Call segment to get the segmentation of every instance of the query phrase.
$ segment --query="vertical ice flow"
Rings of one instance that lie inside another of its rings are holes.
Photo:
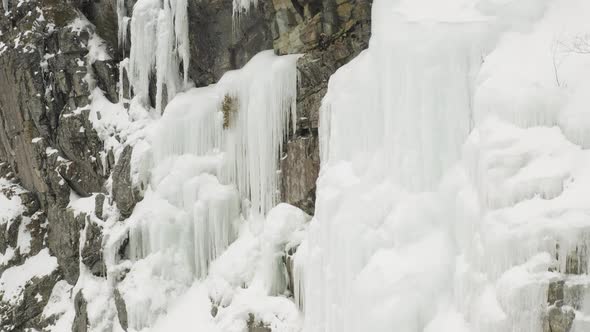
[[[151,171],[150,187],[143,202],[138,207],[132,218],[138,218],[131,231],[131,245],[132,257],[139,259],[159,251],[172,250],[184,256],[196,277],[201,278],[206,276],[209,264],[235,239],[240,215],[263,215],[278,202],[278,178],[276,172],[280,153],[294,109],[296,86],[295,62],[298,56],[277,57],[269,50],[255,56],[243,69],[227,73],[216,86],[194,89],[178,95],[170,103],[152,138],[153,167]],[[231,96],[233,110],[228,123],[224,123],[222,104],[226,96]],[[242,199],[249,200],[250,210],[240,204]]]
[[[161,111],[165,104],[188,84],[188,68],[190,60],[190,49],[188,37],[188,31],[187,4],[186,0],[139,0],[134,6],[130,24],[131,42],[131,48],[129,58],[129,79],[135,95],[139,96],[146,105],[149,95],[149,88],[150,80],[154,75],[156,80],[155,105],[157,110]],[[120,39],[125,38],[125,32],[120,30]],[[182,76],[178,70],[182,64]],[[127,22],[122,18],[123,25]],[[119,15],[120,11],[124,8],[119,8]]]
[[[564,115],[564,95],[575,95],[589,75],[581,71],[588,59],[569,57],[576,66],[561,70],[575,86],[554,86],[549,43],[557,26],[579,33],[589,28],[580,9],[590,10],[584,1],[568,0],[547,6],[534,2],[459,0],[375,0],[372,11],[372,35],[369,48],[331,77],[320,115],[321,170],[317,185],[316,213],[308,234],[295,259],[296,301],[305,311],[304,331],[426,331],[481,332],[504,331],[540,332],[547,317],[549,284],[565,278],[568,296],[583,296],[584,291],[576,293],[571,289],[587,282],[576,262],[588,263],[589,230],[587,192],[589,154],[564,136],[561,128],[572,123],[538,122],[536,111],[549,109],[557,120]],[[588,308],[568,305],[554,310],[575,311],[578,331],[585,331]]]

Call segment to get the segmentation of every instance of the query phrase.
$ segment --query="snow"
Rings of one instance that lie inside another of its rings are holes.
[[[50,296],[41,316],[47,318],[53,317],[58,319],[48,327],[48,330],[57,332],[61,331],[65,331],[71,328],[74,318],[74,314],[72,290],[73,287],[64,280],[59,280],[54,286]]]
[[[21,215],[24,211],[24,207],[18,194],[22,192],[22,189],[4,178],[0,178],[0,224],[11,223],[17,216]],[[9,197],[3,191],[10,191],[15,193]]]
[[[50,255],[48,249],[42,249],[37,255],[27,258],[23,264],[6,269],[0,277],[0,286],[3,291],[2,298],[1,296],[2,301],[14,304],[18,303],[23,289],[28,281],[35,277],[41,277],[49,275],[58,267],[56,258]]]

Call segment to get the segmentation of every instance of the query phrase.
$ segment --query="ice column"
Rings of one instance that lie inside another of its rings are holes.
[[[164,95],[169,100],[188,83],[188,69],[190,58],[188,35],[187,0],[140,0],[135,4],[131,21],[131,45],[129,67],[130,82],[136,95],[143,99],[146,104],[149,93],[149,82],[154,74],[156,79],[156,109],[160,111],[165,104]],[[182,77],[177,70],[182,63]]]
[[[238,106],[235,122],[227,134],[226,149],[228,158],[224,174],[225,182],[235,183],[242,196],[250,199],[254,212],[267,213],[278,201],[278,163],[289,127],[295,128],[295,121],[297,80],[296,63],[298,55],[277,57],[270,51],[265,51],[254,57],[242,70],[239,77],[234,78],[231,74],[223,77],[220,84],[228,94],[234,96]]]
[[[163,252],[181,259],[197,278],[206,277],[210,262],[216,258],[235,240],[241,215],[265,213],[277,203],[278,177],[277,173],[279,157],[290,124],[294,119],[296,92],[296,55],[280,57],[274,55],[271,50],[256,55],[243,69],[227,73],[217,85],[189,90],[179,94],[170,102],[151,139],[154,166],[151,172],[150,186],[143,201],[135,208],[130,235],[131,256],[137,261],[154,253]],[[230,117],[224,122],[222,102],[228,98],[232,100]],[[245,199],[250,200],[251,210],[242,209],[241,202]]]
[[[440,11],[449,13],[448,17],[440,17],[435,1],[394,1],[382,0],[373,2],[373,29],[369,49],[333,75],[321,111],[320,132],[322,169],[318,183],[315,219],[310,227],[307,248],[300,258],[306,261],[305,267],[295,275],[304,278],[305,331],[392,331],[423,331],[443,297],[449,290],[448,285],[452,276],[452,241],[444,224],[448,217],[445,207],[434,193],[443,175],[459,160],[462,145],[471,129],[471,93],[474,79],[481,61],[480,41],[486,20],[461,2],[443,0]]]

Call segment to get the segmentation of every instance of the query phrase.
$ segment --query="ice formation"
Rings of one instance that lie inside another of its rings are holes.
[[[159,317],[170,308],[171,301],[178,297],[196,281],[200,284],[212,278],[210,271],[215,260],[227,251],[231,251],[230,245],[251,232],[266,234],[275,230],[276,234],[264,242],[271,247],[255,244],[253,258],[259,257],[265,262],[258,273],[248,272],[251,276],[240,283],[256,283],[256,297],[283,294],[286,290],[286,281],[276,262],[276,256],[289,241],[284,240],[304,224],[299,221],[286,231],[272,227],[265,231],[264,215],[278,203],[278,183],[277,166],[282,146],[290,124],[294,122],[296,91],[296,55],[277,57],[269,50],[257,55],[242,69],[226,73],[217,85],[192,89],[175,96],[167,106],[163,116],[148,129],[148,139],[137,143],[134,152],[132,174],[138,191],[144,182],[143,199],[135,208],[129,220],[129,254],[133,264],[121,287],[121,293],[127,302],[130,327],[137,330],[153,326]],[[112,270],[117,270],[114,266],[128,263],[118,262],[115,252],[111,252],[109,260]],[[299,319],[294,305],[286,308],[290,321]],[[109,245],[116,251],[122,241],[120,236],[113,236]],[[281,219],[292,220],[306,220],[301,216],[289,219],[292,212]],[[148,296],[144,291],[147,284],[153,293]],[[276,212],[267,218],[279,219]],[[243,230],[248,225],[256,230]]]
[[[188,33],[187,0],[140,0],[134,5],[130,25],[131,50],[130,50],[128,70],[129,78],[134,94],[141,97],[145,104],[149,95],[149,83],[152,76],[156,77],[156,87],[155,104],[158,111],[166,104],[164,97],[171,99],[188,84],[188,70],[190,55]],[[119,32],[121,41],[125,36],[125,19],[122,18]],[[177,71],[182,63],[182,75]],[[122,15],[122,8],[119,8],[119,15]]]
[[[376,0],[373,4],[372,36],[369,49],[332,76],[321,112],[320,133],[322,166],[317,188],[316,214],[295,260],[296,300],[305,310],[304,331],[408,331],[542,331],[548,285],[577,262],[587,260],[588,232],[588,166],[590,161],[583,132],[588,114],[581,101],[589,102],[581,93],[588,85],[590,57],[570,53],[557,69],[553,64],[552,44],[557,26],[567,37],[582,34],[590,27],[585,17],[590,10],[586,1],[570,0],[547,2],[451,0],[445,1],[398,1]],[[588,330],[588,307],[575,307],[574,331]],[[574,277],[566,283],[579,285],[581,281]]]
[[[127,12],[125,4],[125,0],[117,0],[116,5],[117,6],[116,10],[117,14],[118,32],[118,46],[125,50],[128,29],[129,17],[127,16]]]
[[[232,5],[233,3],[233,10],[234,18],[238,17],[242,12],[246,12],[252,7],[256,7],[258,4],[258,0],[233,0]]]
[[[244,68],[228,73],[215,85],[188,90],[189,49],[186,0],[138,0],[130,19],[126,17],[124,0],[118,0],[119,43],[124,48],[130,23],[131,53],[121,64],[121,83],[127,72],[134,95],[127,108],[110,102],[92,85],[90,118],[100,138],[118,159],[125,145],[133,146],[131,177],[135,194],[143,197],[125,223],[113,202],[104,202],[103,221],[91,216],[96,196],[82,198],[72,195],[69,209],[88,215],[81,242],[91,221],[102,228],[107,279],[94,277],[81,262],[79,283],[72,287],[61,281],[54,288],[44,315],[63,314],[51,329],[57,332],[71,327],[74,314],[72,295],[81,290],[87,300],[90,331],[122,331],[115,308],[115,288],[126,304],[130,331],[173,331],[244,332],[252,318],[279,332],[349,331],[452,332],[542,331],[550,283],[563,280],[565,289],[578,289],[576,305],[562,307],[575,313],[573,332],[590,330],[587,277],[589,236],[590,154],[589,117],[590,56],[575,49],[575,41],[590,30],[588,0],[373,0],[371,47],[332,76],[320,116],[321,172],[317,185],[316,213],[313,220],[295,207],[279,203],[277,165],[289,129],[295,128],[296,55],[277,57],[270,50],[256,55]],[[47,275],[58,265],[45,249],[2,275],[3,299],[15,298],[23,286],[18,276]],[[22,213],[19,201],[0,196],[0,223]],[[234,14],[238,15],[258,3],[251,0],[233,0]],[[27,251],[26,217],[19,230],[19,249]],[[155,112],[148,107],[150,80],[156,81]],[[290,281],[283,258],[296,249]],[[0,262],[15,254],[7,250]]]

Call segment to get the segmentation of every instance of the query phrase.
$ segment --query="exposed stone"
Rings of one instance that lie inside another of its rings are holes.
[[[548,293],[548,301],[549,305],[553,305],[554,304],[558,301],[563,301],[564,299],[564,286],[565,282],[564,280],[560,280],[558,281],[552,282],[549,284]]]
[[[189,1],[188,9],[189,21],[189,34],[191,59],[189,69],[189,77],[199,86],[204,86],[217,82],[226,71],[239,68],[246,64],[253,56],[263,50],[272,49],[273,38],[271,30],[273,7],[271,1],[259,1],[257,7],[252,7],[249,12],[239,15],[234,25],[233,0],[204,0],[202,1]]]
[[[0,302],[0,331],[7,332],[20,332],[29,329],[39,329],[45,325],[41,318],[43,310],[48,301],[54,285],[61,277],[57,270],[49,275],[42,277],[35,277],[28,282],[22,293],[22,299],[16,304],[9,304],[4,302]]]
[[[102,249],[102,239],[103,241],[102,228],[94,222],[89,221],[86,227],[85,238],[86,240],[80,254],[82,261],[89,269],[93,275],[102,277],[106,276],[106,267],[103,260]]]
[[[97,194],[95,197],[95,208],[94,210],[96,217],[102,220],[103,218],[103,211],[105,200],[105,195],[103,194]]]
[[[297,123],[296,133],[290,137],[285,149],[285,157],[281,160],[282,180],[282,200],[301,208],[309,214],[313,214],[315,199],[315,184],[320,168],[318,131],[319,123],[319,112],[321,101],[327,90],[329,78],[339,68],[351,60],[367,47],[370,36],[371,0],[326,0],[310,1],[303,4],[303,10],[297,9],[296,1],[284,0],[274,0],[279,37],[274,41],[275,50],[281,54],[307,52],[298,60]],[[291,12],[279,15],[283,11]]]
[[[79,273],[79,247],[80,231],[84,228],[86,216],[83,212],[77,215],[70,209],[64,209],[57,206],[50,206],[48,210],[48,229],[47,244],[51,254],[57,258],[59,267],[62,271],[65,278],[70,284],[74,285],[78,279]]]
[[[247,322],[248,332],[272,332],[272,329],[261,321],[256,320],[256,318],[253,314],[249,313],[249,318]]]
[[[75,316],[72,325],[72,332],[87,332],[88,330],[87,302],[83,295],[81,289],[76,295],[74,299]]]
[[[113,184],[112,191],[114,200],[123,217],[130,217],[136,203],[136,200],[132,184],[130,172],[132,152],[133,151],[131,146],[126,146],[120,155],[112,174],[113,180]]]
[[[115,288],[114,293],[114,298],[118,316],[119,322],[122,328],[123,328],[126,332],[128,328],[128,319],[126,306],[125,302],[120,293],[118,289]]]
[[[105,61],[95,61],[92,65],[97,85],[104,93],[107,98],[110,101],[114,103],[118,102],[119,97],[117,92],[118,74],[118,67],[114,60],[107,60]]]
[[[309,135],[301,136],[294,140],[289,141],[286,148],[287,154],[281,160],[281,171],[286,175],[282,177],[282,186],[281,190],[282,196],[282,200],[299,207],[310,215],[314,213],[315,195],[315,183],[318,176],[320,163],[317,133],[314,135],[309,132]]]
[[[569,307],[559,305],[559,301],[556,304],[549,307],[545,318],[543,324],[543,332],[568,332],[570,331],[575,317],[575,313],[573,309]]]

